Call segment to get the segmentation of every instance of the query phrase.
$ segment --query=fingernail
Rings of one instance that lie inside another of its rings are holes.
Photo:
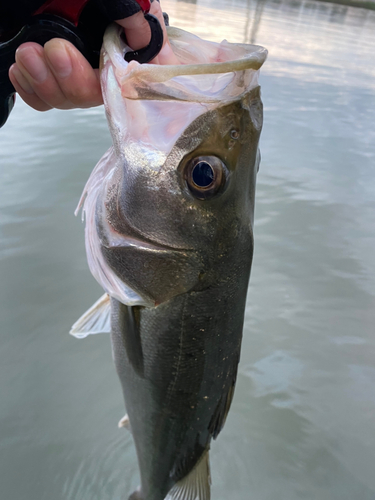
[[[72,70],[72,65],[70,56],[64,45],[64,43],[57,40],[52,41],[45,48],[45,54],[51,67],[53,71],[58,77],[62,78],[66,78],[71,74]]]
[[[38,83],[41,83],[45,81],[48,75],[48,71],[45,63],[43,59],[40,54],[31,47],[27,47],[23,48],[17,49],[17,63],[19,62],[25,69],[29,74],[33,80]]]
[[[15,63],[10,69],[10,72],[24,92],[30,95],[35,93],[34,92],[32,88],[29,83],[23,75]]]

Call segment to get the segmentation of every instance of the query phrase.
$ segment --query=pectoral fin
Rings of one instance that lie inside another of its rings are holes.
[[[69,333],[76,338],[81,339],[86,337],[91,334],[106,333],[111,333],[110,317],[111,313],[110,298],[108,294],[106,293],[88,310],[74,323]]]
[[[118,423],[118,428],[125,428],[130,431],[130,422],[129,418],[127,414],[125,414],[125,415]]]

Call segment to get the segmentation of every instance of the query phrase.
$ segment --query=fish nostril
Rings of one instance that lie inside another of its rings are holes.
[[[236,140],[239,138],[239,134],[240,135],[238,130],[234,129],[232,129],[230,135],[232,139]]]

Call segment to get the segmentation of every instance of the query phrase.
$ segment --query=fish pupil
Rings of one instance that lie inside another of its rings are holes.
[[[202,161],[194,166],[192,173],[192,178],[195,185],[202,188],[209,187],[207,186],[211,185],[214,179],[214,171],[210,164],[206,162]]]

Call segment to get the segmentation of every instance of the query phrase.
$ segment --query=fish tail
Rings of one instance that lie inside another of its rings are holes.
[[[173,486],[167,495],[164,500],[211,500],[211,481],[209,459],[209,453],[207,450],[189,474]],[[145,500],[139,488],[129,496],[129,500]],[[152,497],[152,500],[161,498],[158,493],[155,495],[147,496],[147,499]]]
[[[176,483],[169,492],[165,499],[166,500],[210,500],[211,496],[211,481],[209,459],[209,453],[207,450],[191,472],[184,478]]]

